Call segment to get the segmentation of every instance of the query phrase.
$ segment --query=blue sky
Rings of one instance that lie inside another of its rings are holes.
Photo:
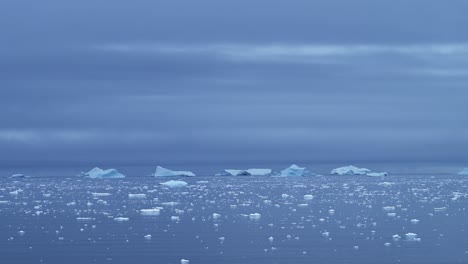
[[[343,0],[311,1],[120,1],[5,1],[0,2],[0,164],[79,163],[119,162],[126,163],[202,162],[311,160],[316,161],[467,161],[468,131],[468,31],[467,1],[416,0],[410,1]]]

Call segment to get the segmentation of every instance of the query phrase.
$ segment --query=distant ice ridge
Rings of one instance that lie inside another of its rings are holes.
[[[192,177],[196,176],[193,172],[189,171],[175,171],[159,166],[157,166],[155,173],[151,176],[158,177],[162,177],[179,176]]]
[[[97,167],[94,168],[88,172],[82,172],[81,171],[80,176],[84,177],[93,178],[103,178],[101,179],[107,178],[105,179],[110,178],[114,179],[117,178],[125,178],[125,175],[122,174],[115,169],[108,169],[104,170]]]
[[[459,172],[458,175],[468,175],[468,168],[465,168]]]
[[[28,178],[31,177],[24,174],[14,174],[9,177],[11,178]]]
[[[187,182],[181,181],[180,181],[171,180],[166,182],[160,183],[160,184],[167,187],[174,188],[182,187],[186,187],[188,184]]]
[[[294,164],[289,167],[281,171],[279,175],[276,176],[285,177],[292,177],[297,176],[295,177],[308,176],[314,176],[315,174],[307,169],[306,167],[300,167],[295,164]]]
[[[351,165],[350,166],[346,166],[337,168],[332,170],[331,173],[333,175],[364,175],[372,177],[379,177],[388,176],[388,172],[373,172],[370,170],[366,168],[361,168]]]
[[[223,172],[217,175],[226,176],[266,176],[271,175],[272,170],[270,169],[262,169],[253,168],[245,170],[229,169],[225,169],[224,172]]]

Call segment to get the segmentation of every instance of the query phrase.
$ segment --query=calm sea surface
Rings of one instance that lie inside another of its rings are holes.
[[[159,185],[168,178],[130,177],[120,180],[93,180],[62,176],[16,179],[0,178],[0,263],[180,263],[183,258],[193,264],[250,263],[468,263],[468,177],[442,173],[436,169],[431,172],[405,174],[403,169],[397,174],[380,178],[357,176],[322,176],[298,178],[198,176],[193,178],[176,178],[188,182],[188,187],[170,188]],[[156,215],[144,215],[143,209],[160,209],[151,211]]]

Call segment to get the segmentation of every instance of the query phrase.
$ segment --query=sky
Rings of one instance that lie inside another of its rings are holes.
[[[271,161],[355,162],[359,161],[432,162],[468,162],[468,15],[468,0],[353,0],[316,0],[298,1],[250,0],[144,1],[100,0],[62,1],[2,0],[0,7],[0,165],[62,164],[94,164],[107,163],[138,164],[197,163]]]

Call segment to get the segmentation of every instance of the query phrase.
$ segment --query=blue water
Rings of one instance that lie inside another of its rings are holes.
[[[304,178],[242,177],[215,177],[204,176],[180,179],[190,183],[186,188],[169,188],[159,185],[164,179],[144,177],[132,177],[122,180],[92,180],[73,177],[47,177],[13,180],[5,177],[0,179],[0,249],[1,263],[178,263],[185,258],[192,264],[232,263],[468,263],[468,211],[468,177],[438,173],[399,174],[382,178],[373,178],[358,176],[324,176]],[[158,216],[142,216],[139,209],[162,208]],[[421,241],[406,241],[406,233],[415,233]],[[147,194],[143,199],[130,199],[128,194]],[[260,219],[250,219],[251,213],[260,213]],[[115,221],[116,217],[126,217],[128,221]],[[303,199],[307,194],[314,195],[312,200]],[[213,213],[220,214],[219,219],[213,219]],[[402,239],[394,240],[392,235],[399,235]],[[412,223],[410,219],[418,219],[419,223]],[[94,193],[107,193],[106,197]]]

